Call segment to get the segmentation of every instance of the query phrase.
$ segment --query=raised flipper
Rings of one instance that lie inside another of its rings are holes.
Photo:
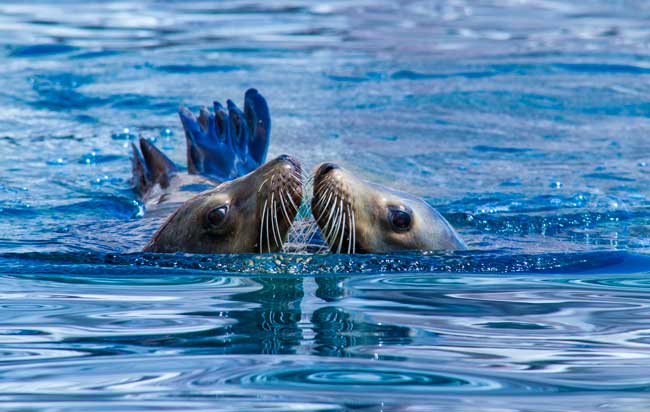
[[[133,181],[134,191],[142,197],[154,186],[158,184],[163,188],[168,187],[172,176],[178,171],[176,165],[165,155],[149,141],[141,137],[139,139],[139,145],[132,143],[133,156],[132,161]]]
[[[269,145],[270,139],[271,122],[270,113],[266,101],[262,95],[258,93],[256,89],[250,89],[245,93],[244,113],[248,123],[248,128],[251,133],[249,144],[249,150],[251,155],[258,163],[262,164],[266,161],[267,151]]]
[[[248,173],[254,170],[266,161],[266,156],[269,143],[271,123],[269,110],[265,98],[254,89],[249,89],[246,93],[243,113],[232,101],[227,100],[227,110],[218,102],[214,102],[214,114],[203,108],[197,118],[185,107],[180,108],[179,115],[184,128],[187,142],[187,150],[188,172],[195,174],[203,174],[224,181],[231,180]]]

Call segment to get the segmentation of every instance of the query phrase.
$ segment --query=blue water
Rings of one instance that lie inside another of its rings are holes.
[[[650,6],[644,1],[463,0],[333,1],[321,4],[306,1],[168,2],[142,0],[135,2],[1,2],[0,7],[0,385],[0,408],[19,411],[433,411],[541,411],[646,410],[650,404],[650,49]],[[184,165],[184,138],[176,113],[179,104],[197,106],[231,98],[241,105],[245,89],[256,86],[268,99],[274,121],[269,156],[290,152],[311,169],[321,161],[338,161],[363,177],[423,196],[455,225],[471,251],[455,254],[412,253],[377,256],[275,255],[220,256],[144,255],[138,252],[155,229],[130,191],[129,142],[141,134],[152,139],[176,161]]]

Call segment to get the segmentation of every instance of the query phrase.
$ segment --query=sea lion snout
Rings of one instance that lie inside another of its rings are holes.
[[[315,174],[319,177],[321,176],[325,176],[326,175],[332,171],[340,168],[337,164],[333,163],[322,163],[317,169]]]
[[[295,158],[291,156],[286,154],[282,154],[275,159],[277,160],[286,162],[293,166],[294,168],[299,169],[301,168],[300,162]]]
[[[341,195],[345,192],[347,192],[347,185],[341,180],[345,180],[339,175],[345,174],[345,170],[335,163],[327,162],[328,163],[323,163],[317,166],[313,173],[314,193],[317,191],[321,191],[327,187],[336,186],[338,191]]]

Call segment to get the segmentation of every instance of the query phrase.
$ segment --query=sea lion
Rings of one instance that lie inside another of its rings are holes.
[[[251,173],[219,185],[212,189],[202,192],[186,201],[167,219],[144,248],[146,252],[164,253],[181,251],[195,253],[258,253],[280,251],[302,200],[301,170],[298,161],[287,155],[282,155],[264,164]]]
[[[332,252],[339,253],[386,253],[398,251],[437,250],[462,250],[467,248],[450,224],[434,209],[421,199],[414,196],[362,180],[333,163],[323,163],[317,167],[314,176],[313,194],[311,205],[313,215]]]
[[[137,146],[133,144],[133,184],[135,192],[139,195],[148,214],[167,218],[144,248],[145,252],[234,253],[275,252],[280,250],[302,199],[301,166],[296,159],[284,154],[264,164],[270,133],[270,117],[266,101],[254,88],[246,92],[244,113],[228,100],[228,114],[218,102],[214,102],[215,114],[203,108],[196,119],[189,110],[181,107],[179,113],[185,131],[187,147],[188,173],[180,172],[178,167],[148,140],[140,138]]]

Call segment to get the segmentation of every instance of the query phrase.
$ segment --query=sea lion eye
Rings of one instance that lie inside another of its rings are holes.
[[[222,206],[218,207],[211,210],[207,213],[207,220],[212,227],[217,227],[221,225],[226,219],[226,217],[228,212],[228,208],[227,204]]]
[[[406,232],[411,228],[412,220],[411,212],[407,208],[402,206],[403,207],[389,207],[388,212],[388,219],[394,231],[399,232]]]

